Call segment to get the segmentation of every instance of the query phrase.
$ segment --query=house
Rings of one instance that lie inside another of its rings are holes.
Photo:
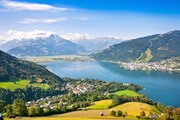
[[[157,119],[158,117],[159,116],[155,114],[151,114],[150,113],[149,118]]]

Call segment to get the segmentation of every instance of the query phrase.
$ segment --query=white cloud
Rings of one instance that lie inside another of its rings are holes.
[[[49,18],[41,19],[37,19],[27,18],[21,21],[20,22],[20,23],[25,24],[38,23],[54,23],[64,21],[68,19],[64,17],[60,17],[62,18]]]
[[[0,5],[4,7],[5,9],[12,10],[10,9],[15,10],[22,10],[37,11],[55,11],[53,10],[57,11],[61,11],[74,10],[69,8],[63,7],[56,7],[51,5],[45,4],[34,3],[26,2],[20,2],[8,0],[2,0],[1,2],[0,0]]]
[[[73,33],[69,32],[71,33],[63,33],[61,36],[62,38],[73,41],[73,42],[77,42],[79,40],[85,40],[83,39],[90,40],[102,40],[107,38],[110,39],[119,39],[123,40],[119,37],[115,36],[95,36],[85,33]]]
[[[23,31],[9,30],[5,32],[1,35],[0,36],[0,42],[5,42],[15,39],[21,39],[19,40],[24,39],[32,39],[30,38],[34,39],[40,37],[47,37],[51,35],[52,34],[57,34],[57,33],[50,31],[37,30],[25,32]]]
[[[65,39],[70,40],[74,40],[75,41],[81,39],[93,39],[94,37],[86,33],[83,34],[79,33],[65,33],[60,36],[63,37]]]

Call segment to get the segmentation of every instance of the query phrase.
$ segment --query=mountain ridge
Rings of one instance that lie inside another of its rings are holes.
[[[132,62],[149,62],[162,60],[172,58],[170,57],[175,57],[180,56],[180,47],[179,49],[180,41],[180,30],[174,30],[176,31],[171,31],[167,33],[163,34],[156,34],[139,38],[134,39],[122,42],[123,43],[113,45],[106,49],[96,54],[91,55],[96,59],[101,60],[111,60],[115,61]]]
[[[103,50],[114,44],[115,44],[119,43],[123,41],[122,39],[118,39],[113,37],[92,37],[90,38],[89,36],[89,38],[85,36],[83,37],[82,37],[78,39],[73,40],[73,39],[69,40],[75,42],[75,43],[80,45],[84,47],[87,52],[92,52],[90,53],[102,51]]]
[[[8,48],[8,44],[10,44],[9,46],[12,46],[7,52],[8,53],[12,55],[19,56],[48,56],[63,55],[78,54],[82,52],[85,52],[85,50],[82,46],[78,45],[77,44],[67,40],[60,37],[56,34],[52,34],[48,37],[47,38],[43,38],[31,39],[18,41],[20,42],[16,44],[18,46],[13,47],[12,44],[12,41],[10,42],[4,45],[4,48],[6,48],[5,45],[6,45]],[[1,49],[3,47],[2,45]]]

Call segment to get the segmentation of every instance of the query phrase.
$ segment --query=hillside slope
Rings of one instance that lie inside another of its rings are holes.
[[[53,84],[57,82],[60,83],[62,82],[62,79],[56,75],[52,73],[42,66],[36,64],[32,62],[21,60],[17,58],[7,54],[1,51],[0,52],[0,81],[7,81],[11,79],[29,79],[29,80],[33,78],[33,77],[37,77],[42,79],[46,82],[50,84],[53,83]]]
[[[174,31],[173,31],[163,34],[157,34],[145,37],[129,40],[130,41],[125,41],[119,44],[114,45],[103,51],[93,55],[94,58],[100,60],[111,60],[115,61],[132,62],[149,62],[162,60],[167,59],[174,57],[180,56],[180,31],[178,30]]]
[[[155,108],[155,107],[145,103],[137,102],[128,102],[117,106],[111,109],[116,110],[120,110],[124,112],[127,112],[128,116],[129,115],[135,116],[140,115],[140,112],[143,111],[145,112],[147,116],[148,116],[150,112],[155,113],[153,114],[157,114],[161,113],[156,109],[158,108]]]

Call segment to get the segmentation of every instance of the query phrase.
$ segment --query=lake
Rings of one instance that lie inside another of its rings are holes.
[[[129,83],[133,83],[138,84],[144,87],[145,89],[141,91],[140,92],[146,95],[156,102],[160,102],[166,105],[170,105],[176,107],[180,107],[180,74],[176,73],[163,72],[157,71],[135,71],[127,70],[114,63],[100,62],[50,62],[48,63],[43,63],[41,64],[46,65],[49,70],[58,75],[61,77],[82,78],[90,78],[103,80],[108,82],[117,81],[115,82]]]

